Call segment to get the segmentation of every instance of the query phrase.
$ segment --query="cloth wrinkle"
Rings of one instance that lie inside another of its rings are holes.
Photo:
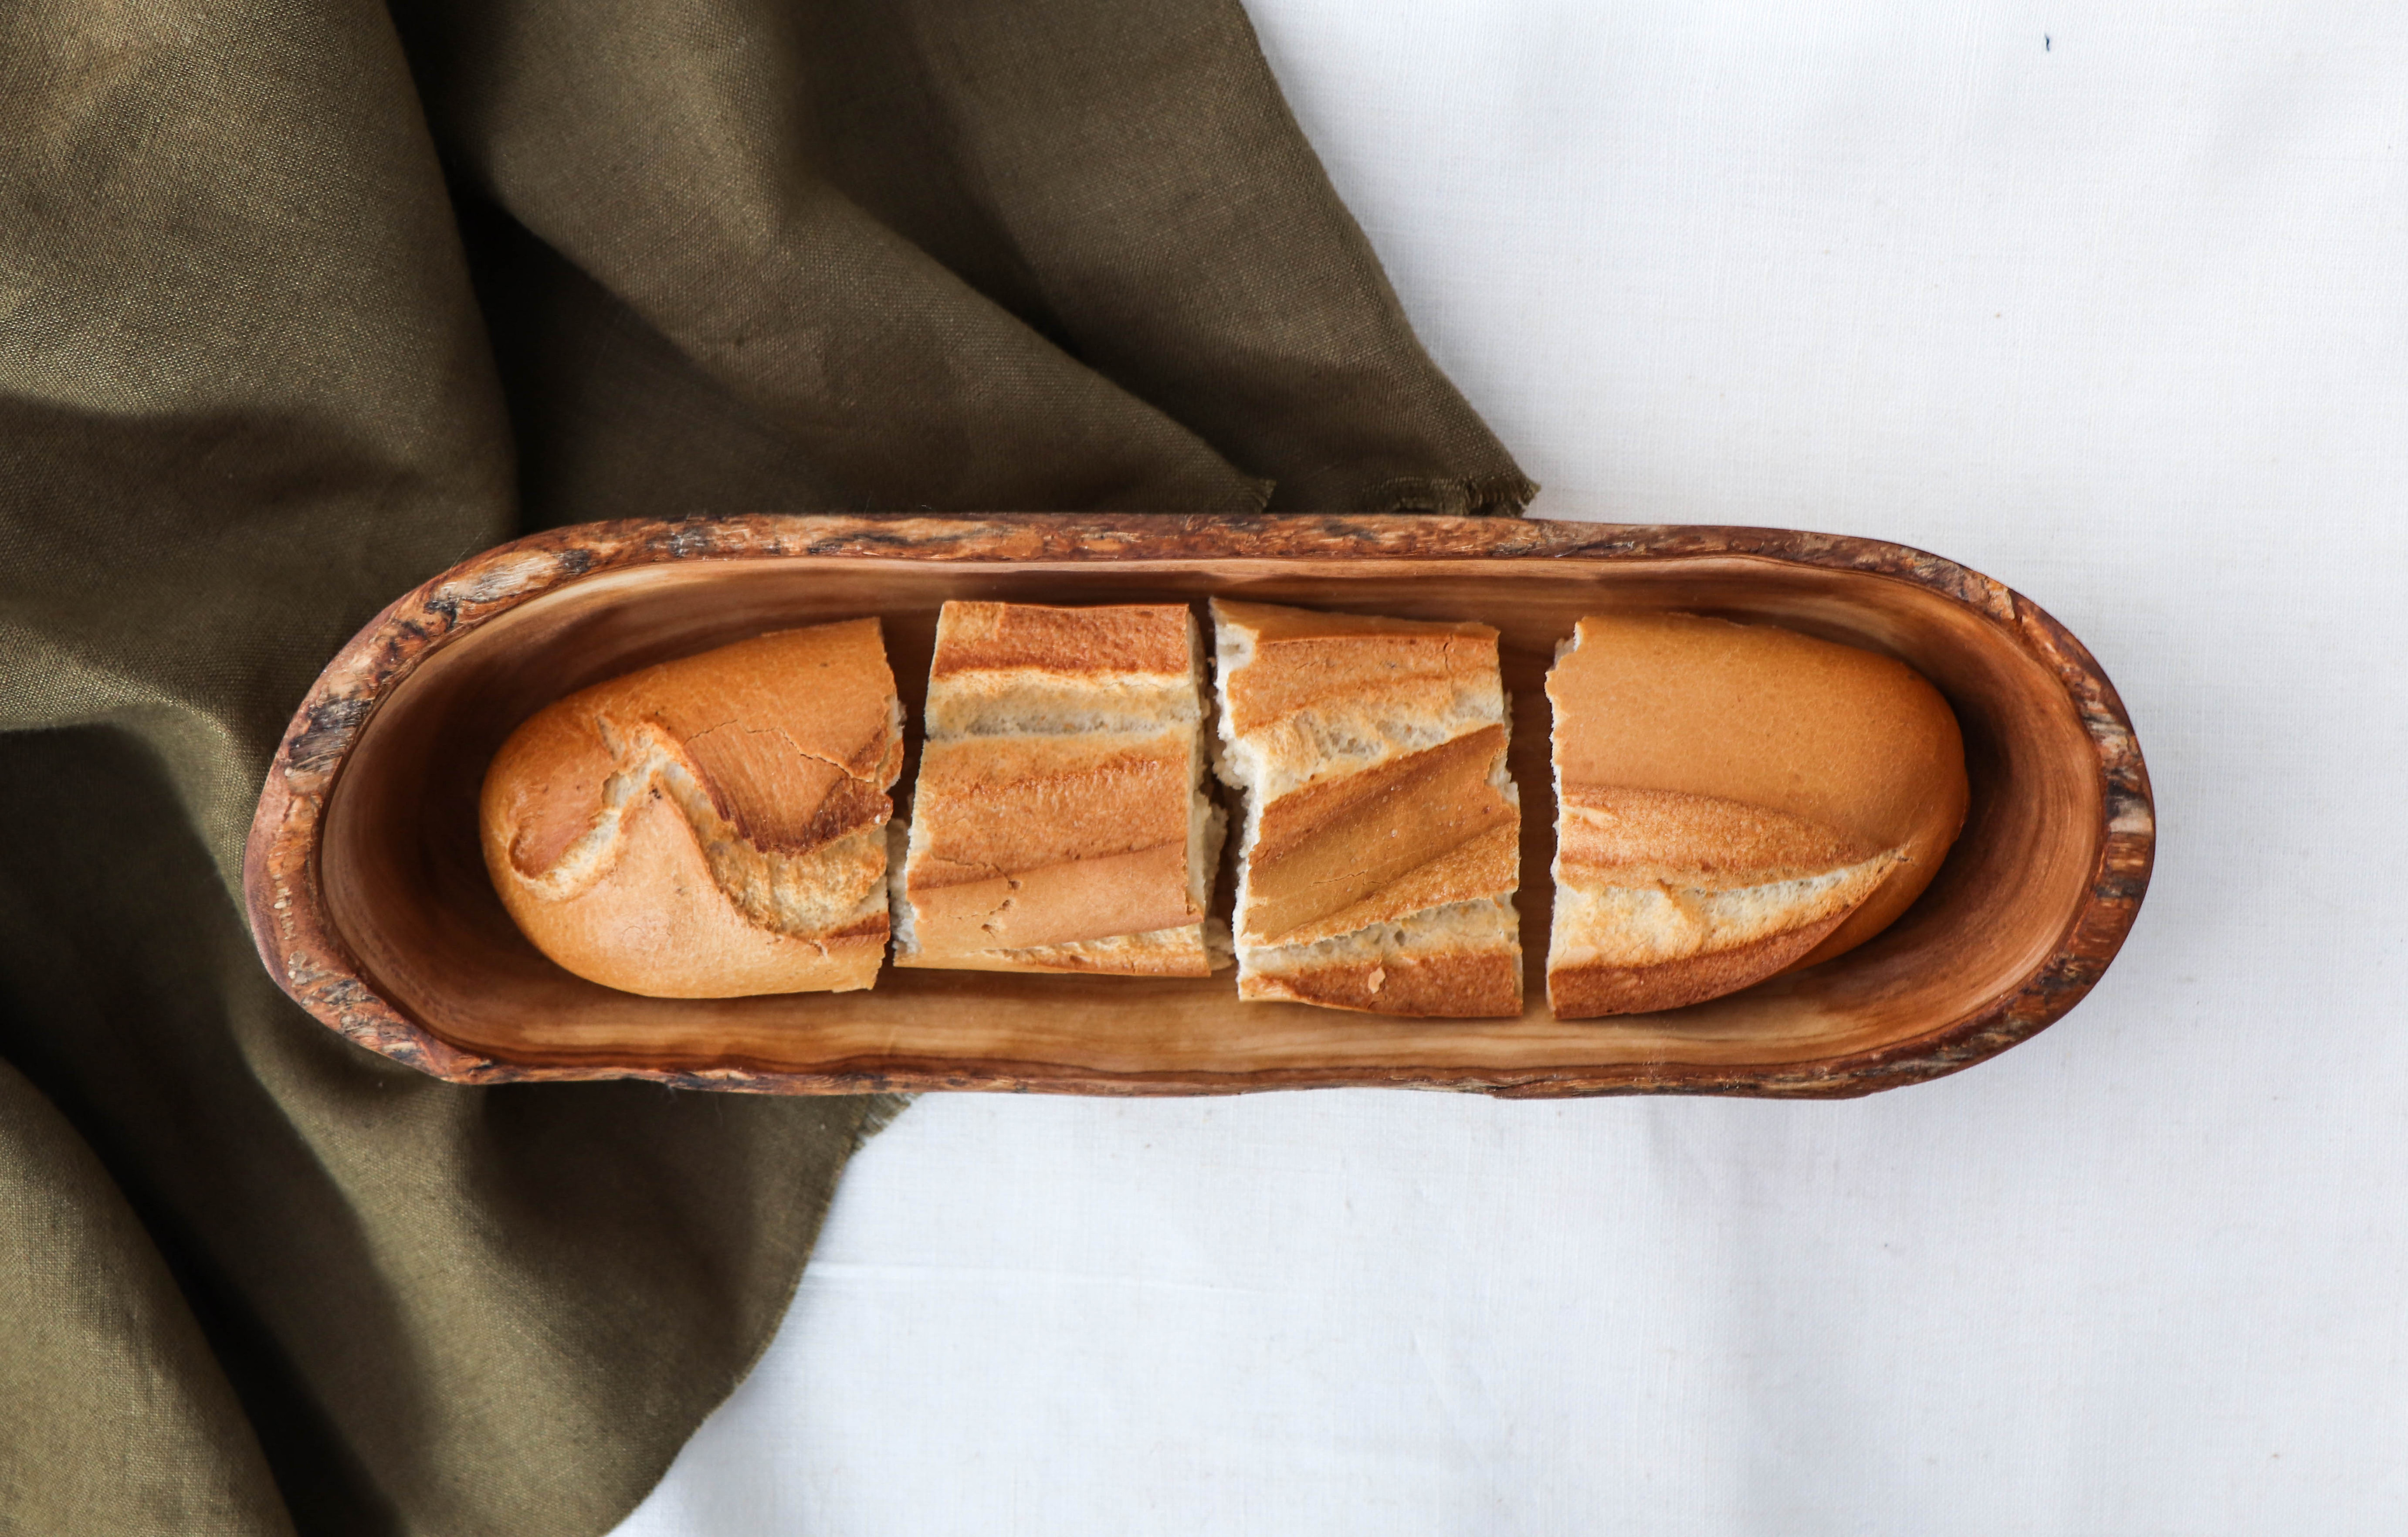
[[[876,0],[425,0],[258,10],[171,0],[136,11],[36,0],[0,22],[0,793],[18,812],[0,861],[0,1531],[570,1537],[617,1524],[761,1355],[793,1295],[845,1160],[909,1102],[896,1095],[780,1099],[605,1083],[467,1088],[420,1077],[327,1032],[281,996],[244,932],[240,848],[256,796],[295,704],[324,662],[386,602],[478,549],[563,523],[755,511],[1518,510],[1528,482],[1422,349],[1282,100],[1235,0],[1010,0],[986,7]]]

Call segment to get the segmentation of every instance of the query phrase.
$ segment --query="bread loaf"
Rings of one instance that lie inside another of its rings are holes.
[[[1953,711],[1926,680],[1893,659],[1783,629],[1686,615],[1601,615],[1582,620],[1548,678],[1558,806],[1555,902],[1548,963],[1549,999],[1558,1017],[1577,1018],[1674,1008],[1745,987],[1785,970],[1828,959],[1870,938],[1896,918],[1930,882],[1965,816],[1968,794],[1961,741]]]
[[[923,754],[892,891],[900,967],[1204,977],[1226,959],[1226,942],[1206,920],[1224,823],[1202,789],[1205,768],[1199,638],[1185,605],[1081,608],[955,601],[943,606],[931,666]]]
[[[874,618],[771,634],[609,681],[562,698],[524,722],[505,743],[485,776],[480,812],[485,859],[496,891],[522,932],[552,960],[580,976],[624,991],[659,997],[703,998],[871,987],[886,949],[885,832],[902,753],[899,703]]]
[[[1240,996],[1406,1015],[1472,1017],[1517,1015],[1521,1008],[1521,957],[1512,896],[1518,881],[1518,794],[1504,767],[1509,727],[1493,627],[1369,618],[1214,599],[1223,778],[1247,795],[1235,921]]]

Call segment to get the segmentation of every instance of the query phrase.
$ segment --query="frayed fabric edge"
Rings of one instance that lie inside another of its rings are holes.
[[[862,1119],[855,1129],[851,1151],[856,1154],[870,1140],[890,1126],[918,1096],[914,1094],[883,1093],[865,1097]]]
[[[1370,489],[1357,501],[1354,511],[1469,517],[1521,517],[1541,487],[1516,471],[1488,475],[1454,478],[1406,477],[1385,481]]]

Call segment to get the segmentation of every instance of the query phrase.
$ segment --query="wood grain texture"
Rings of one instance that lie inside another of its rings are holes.
[[[2079,641],[2029,600],[1951,561],[1887,543],[1784,530],[1426,518],[1004,515],[982,518],[765,516],[554,529],[476,557],[394,602],[332,661],[297,711],[264,790],[247,850],[246,892],[255,938],[270,971],[311,1013],[358,1043],[457,1083],[638,1077],[690,1086],[807,1093],[956,1088],[1152,1095],[1385,1084],[1533,1097],[1661,1091],[1825,1098],[1860,1094],[1951,1073],[2028,1038],[2071,1009],[2103,973],[2138,913],[2154,855],[2153,806],[2141,750],[2114,690]],[[1521,1020],[1412,1022],[1235,1000],[1226,982],[888,970],[874,992],[722,1000],[639,999],[580,982],[543,960],[508,923],[478,857],[473,792],[494,751],[520,719],[586,683],[770,628],[877,613],[915,719],[938,605],[951,596],[1069,604],[1193,600],[1211,594],[1407,617],[1478,619],[1499,626],[1514,718],[1512,768],[1525,794],[1522,916],[1529,966],[1543,966],[1552,826],[1542,673],[1579,614],[1606,609],[1682,610],[1768,621],[1899,655],[1939,684],[1964,725],[1974,798],[1965,833],[1931,888],[1887,933],[1841,959],[1686,1010],[1589,1023],[1554,1021],[1536,976]]]

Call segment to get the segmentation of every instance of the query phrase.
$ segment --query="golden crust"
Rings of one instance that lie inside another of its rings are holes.
[[[574,695],[529,718],[507,740],[489,768],[481,791],[481,820],[489,844],[498,834],[500,853],[511,872],[529,879],[552,869],[589,831],[605,808],[607,783],[619,766],[619,754],[607,744],[595,712],[574,707]],[[496,884],[509,889],[497,870]]]
[[[1081,608],[956,600],[944,604],[931,670],[932,681],[974,671],[1029,670],[1056,675],[1154,674],[1179,677],[1191,671],[1193,620],[1186,605],[1140,605]]]
[[[1888,926],[1926,887],[1962,825],[1969,798],[1961,737],[1953,711],[1930,682],[1895,659],[1780,628],[1681,614],[1610,614],[1586,617],[1549,677],[1558,782],[1568,800],[1598,790],[1644,789],[1711,797],[1806,821],[1865,848],[1902,850],[1897,868],[1852,915],[1799,964],[1813,964],[1853,948]]]
[[[1406,955],[1332,962],[1271,972],[1254,970],[1240,978],[1240,996],[1250,1000],[1287,1001],[1404,1017],[1490,1018],[1517,1016],[1522,1011],[1521,959],[1517,950],[1485,952],[1448,951],[1423,956]]]
[[[1566,1019],[1676,1008],[1742,988],[1786,970],[1833,955],[1879,931],[1928,883],[1963,819],[1967,790],[1955,716],[1928,682],[1894,660],[1779,629],[1683,615],[1612,615],[1585,618],[1548,679],[1559,801],[1556,914],[1547,970],[1552,1007]]]
[[[1108,938],[1194,924],[1203,916],[1191,906],[1187,846],[1183,837],[1178,843],[1018,868],[1015,872],[939,885],[922,883],[923,864],[914,864],[906,873],[907,889],[915,913],[913,927],[919,955],[967,955]]]
[[[609,740],[634,727],[652,726],[683,751],[717,814],[755,848],[780,853],[800,852],[883,821],[891,809],[883,792],[899,773],[903,743],[894,717],[894,687],[877,620],[867,619],[767,635],[613,679],[564,697],[521,725],[498,754],[487,779],[508,793],[513,864],[531,876],[550,867],[604,809],[607,781],[627,749]]]
[[[1479,623],[1431,623],[1330,613],[1216,599],[1211,605],[1216,624],[1247,636],[1253,651],[1245,665],[1221,680],[1221,697],[1232,732],[1244,737],[1303,711],[1353,710],[1374,698],[1394,711],[1439,715],[1464,690],[1498,686],[1498,631]]]
[[[1720,797],[1657,790],[1584,786],[1568,788],[1559,796],[1558,881],[1577,885],[1665,885],[1695,890],[1716,891],[1804,879],[1863,861],[1880,851],[1868,842],[1803,818]]]
[[[1403,872],[1355,902],[1268,938],[1248,938],[1250,946],[1281,946],[1315,942],[1463,900],[1510,894],[1516,888],[1519,867],[1519,831],[1517,819],[1505,822]]]
[[[1641,966],[1550,964],[1547,982],[1551,1010],[1560,1019],[1581,1019],[1673,1009],[1724,996],[1772,977],[1796,963],[1846,917],[1844,912],[1804,927],[1735,947]]]
[[[563,968],[603,984],[650,996],[702,998],[870,986],[885,947],[882,828],[902,754],[894,692],[875,619],[777,633],[621,677],[560,699],[521,725],[488,768],[480,808],[486,865],[506,908],[527,938]]]
[[[1262,809],[1250,858],[1249,900],[1239,927],[1249,943],[1287,943],[1342,912],[1363,914],[1352,927],[1455,900],[1512,891],[1518,872],[1518,810],[1492,782],[1507,743],[1504,727],[1494,725],[1359,772],[1324,779],[1272,800]],[[1503,859],[1451,860],[1446,856],[1474,841],[1503,851]]]
[[[1240,997],[1403,1015],[1486,1018],[1520,1013],[1521,960],[1509,898],[1519,883],[1519,808],[1503,769],[1508,736],[1495,629],[1470,622],[1438,625],[1214,600],[1228,774],[1254,801],[1238,921]],[[1440,910],[1456,909],[1488,915],[1458,932]]]
[[[924,969],[1164,977],[1210,977],[1216,964],[1226,964],[1206,939],[1204,923],[1162,931],[1128,934],[1050,945],[945,953],[924,952],[896,955],[897,966]]]
[[[940,613],[909,854],[897,898],[910,925],[896,964],[952,969],[1118,971],[1127,974],[1189,974],[1190,957],[1144,937],[1199,925],[1204,915],[1197,844],[1201,705],[1193,615],[1182,605],[1079,609],[952,601]]]
[[[912,893],[1168,845],[1185,853],[1195,771],[1194,726],[1146,736],[964,737],[926,743],[914,796],[914,820],[925,825],[910,877]]]

